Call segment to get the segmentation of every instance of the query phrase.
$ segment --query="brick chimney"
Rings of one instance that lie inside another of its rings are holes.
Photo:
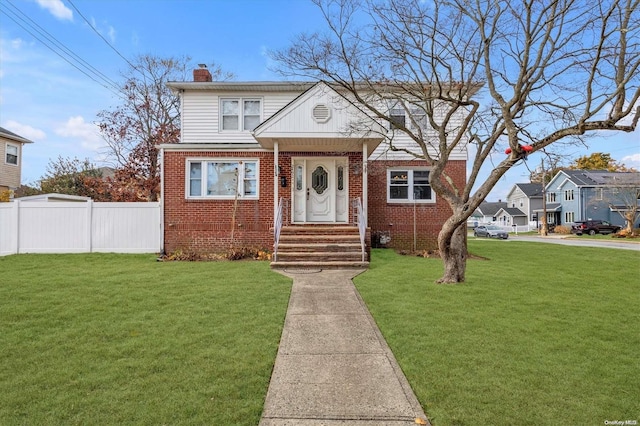
[[[206,64],[198,64],[199,68],[194,70],[193,73],[193,81],[196,82],[211,82],[212,80],[212,76],[210,72],[207,68]]]

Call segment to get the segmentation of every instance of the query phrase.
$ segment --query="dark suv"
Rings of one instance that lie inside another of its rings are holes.
[[[600,220],[589,220],[585,221],[576,221],[572,227],[571,232],[577,235],[581,235],[584,233],[588,233],[589,235],[602,234],[607,234],[614,233],[618,232],[621,228],[620,226],[610,224],[609,222]]]

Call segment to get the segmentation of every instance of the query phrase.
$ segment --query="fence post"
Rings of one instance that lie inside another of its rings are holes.
[[[92,253],[92,224],[93,200],[88,200],[86,204],[87,204],[86,213],[86,236],[87,252]]]
[[[20,212],[21,200],[14,200],[15,206],[13,214],[15,218],[15,224],[13,228],[15,233],[13,239],[15,246],[12,251],[13,251],[17,254],[21,253],[20,252],[20,243],[19,239],[20,233]]]

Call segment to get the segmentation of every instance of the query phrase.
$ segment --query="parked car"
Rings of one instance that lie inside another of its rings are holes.
[[[584,233],[588,233],[589,235],[602,234],[606,234],[615,233],[619,231],[621,227],[602,220],[589,220],[585,221],[579,221],[575,222],[571,229],[571,233],[578,235],[582,235]]]
[[[482,236],[484,237],[504,239],[508,239],[508,233],[497,226],[493,225],[479,225],[474,230],[474,236],[478,237]]]

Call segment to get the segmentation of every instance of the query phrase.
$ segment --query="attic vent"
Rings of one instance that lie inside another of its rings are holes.
[[[327,122],[330,118],[331,114],[330,115],[330,110],[328,106],[323,104],[317,104],[313,109],[313,117],[315,121],[319,123],[323,123]]]

